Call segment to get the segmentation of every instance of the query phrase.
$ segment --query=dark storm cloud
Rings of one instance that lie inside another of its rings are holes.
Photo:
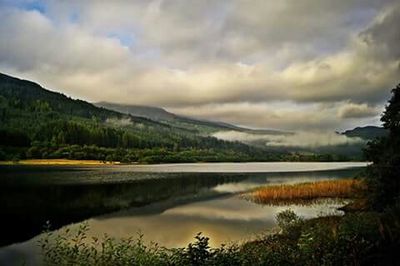
[[[347,126],[354,117],[372,119],[389,94],[389,89],[399,82],[399,35],[400,6],[393,1],[354,0],[350,1],[313,0],[299,1],[290,0],[278,1],[192,1],[182,0],[166,1],[39,1],[37,7],[28,1],[5,1],[0,8],[0,70],[41,82],[45,86],[61,90],[67,94],[93,101],[105,100],[117,102],[165,106],[177,112],[251,126],[293,128],[297,127],[332,128]]]

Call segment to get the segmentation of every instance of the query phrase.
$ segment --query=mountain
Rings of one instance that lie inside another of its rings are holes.
[[[207,122],[199,122],[191,127],[180,126],[188,122],[183,118],[174,124],[160,118],[156,121],[146,117],[123,113],[94,105],[85,101],[70,98],[60,93],[48,90],[33,82],[16,78],[0,73],[0,159],[41,158],[60,158],[81,159],[114,160],[130,162],[188,162],[205,161],[250,161],[279,160],[281,155],[269,152],[265,149],[255,148],[242,143],[220,140],[203,133],[205,128],[210,126]],[[170,115],[156,108],[141,108],[142,112],[153,113],[154,120],[157,112],[165,117]]]
[[[366,140],[370,140],[379,137],[383,137],[387,135],[388,131],[385,129],[381,127],[371,126],[366,126],[364,127],[357,127],[353,129],[344,131],[342,134],[347,136],[350,137],[358,137]]]
[[[127,105],[115,103],[103,102],[99,102],[94,105],[101,107],[131,115],[148,118],[157,121],[195,132],[206,134],[214,133],[220,131],[236,131],[257,134],[287,134],[287,132],[277,130],[261,129],[252,129],[236,126],[228,123],[212,121],[188,117],[169,112],[162,108],[137,105]]]
[[[34,82],[13,77],[0,73],[0,160],[16,160],[28,158],[49,158],[88,159],[108,161],[138,162],[142,163],[224,161],[295,161],[347,160],[362,149],[358,146],[342,145],[339,150],[334,147],[329,150],[323,149],[305,150],[290,146],[277,149],[265,144],[264,137],[274,135],[280,138],[294,133],[283,131],[245,128],[221,122],[209,121],[177,115],[158,107],[137,106],[102,103],[95,105],[85,101],[68,97],[60,93],[48,90]],[[227,134],[250,133],[240,135],[254,139],[261,138],[260,142],[246,143],[220,137],[221,133]]]
[[[158,121],[171,121],[175,119],[176,115],[172,113],[168,112],[162,108],[148,106],[134,105],[129,105],[117,104],[106,102],[99,102],[94,104],[95,106],[102,107],[119,112],[136,116],[143,117]]]

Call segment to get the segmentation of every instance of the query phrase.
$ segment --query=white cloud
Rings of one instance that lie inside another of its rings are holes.
[[[338,117],[343,118],[359,118],[375,116],[379,114],[379,110],[377,108],[371,107],[364,103],[362,104],[357,104],[349,102],[338,109],[338,114],[337,112]]]
[[[348,102],[326,103],[321,104],[313,103],[303,103],[285,102],[277,101],[279,102],[259,103],[238,103],[216,104],[209,104],[193,106],[185,106],[172,108],[168,108],[168,110],[178,114],[207,119],[216,117],[221,121],[258,128],[264,128],[290,130],[316,130],[328,129],[335,130],[351,128],[355,122],[351,119],[344,119],[338,116],[338,111],[348,106]],[[371,117],[359,117],[356,121],[356,125],[366,125],[376,121],[371,121],[371,119],[376,119],[376,115]]]
[[[359,138],[350,138],[346,136],[331,132],[298,132],[291,134],[278,135],[258,134],[252,134],[234,131],[221,131],[213,134],[214,137],[225,140],[232,141],[239,141],[247,143],[252,142],[258,142],[262,141],[266,146],[273,147],[289,147],[312,148],[327,147],[325,146],[345,145],[365,142]]]
[[[24,9],[22,3],[15,6],[11,2],[0,9],[0,71],[38,81],[44,86],[92,101],[107,101],[168,107],[172,110],[184,114],[256,127],[281,128],[336,128],[350,125],[349,117],[364,117],[366,122],[377,116],[375,111],[389,96],[389,89],[398,82],[400,57],[398,46],[400,6],[391,1],[354,0],[350,1],[311,0],[303,1],[197,1],[176,0],[172,1],[70,1],[66,2],[46,1],[46,13]]]

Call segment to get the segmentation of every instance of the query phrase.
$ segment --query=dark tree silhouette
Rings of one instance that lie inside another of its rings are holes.
[[[392,97],[389,101],[389,105],[386,106],[386,109],[381,119],[385,128],[390,130],[391,134],[395,137],[400,133],[400,83],[397,87],[392,90]]]
[[[389,129],[389,135],[386,137],[379,138],[369,143],[365,151],[366,158],[374,163],[369,167],[367,180],[371,192],[369,195],[371,204],[373,208],[380,210],[384,209],[386,207],[400,202],[400,83],[392,91],[392,96],[381,118],[384,128]]]

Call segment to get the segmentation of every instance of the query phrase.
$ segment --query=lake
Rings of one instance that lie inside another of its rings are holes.
[[[181,247],[187,245],[199,231],[211,238],[211,245],[249,240],[274,228],[276,213],[289,208],[305,218],[332,213],[338,214],[337,208],[343,204],[337,201],[323,202],[309,206],[262,206],[243,199],[239,194],[263,185],[297,183],[311,181],[354,177],[367,163],[348,162],[346,163],[217,163],[195,164],[139,165],[97,166],[0,166],[1,184],[0,206],[2,214],[0,264],[4,264],[24,256],[31,258],[37,257],[36,242],[47,220],[51,223],[53,230],[69,227],[75,229],[81,221],[86,221],[90,227],[89,236],[101,236],[105,233],[114,237],[122,237],[135,236],[139,233],[143,234],[146,242],[154,241],[169,247]]]

